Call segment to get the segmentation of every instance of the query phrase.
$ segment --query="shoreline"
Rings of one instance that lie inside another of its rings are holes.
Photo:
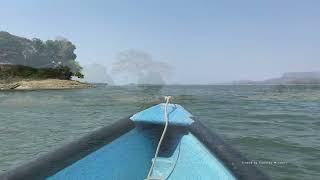
[[[73,80],[69,80],[51,79],[43,79],[39,80],[23,80],[12,82],[0,83],[0,91],[7,91],[28,90],[55,90],[74,89],[80,89],[91,88],[95,87],[94,85]]]

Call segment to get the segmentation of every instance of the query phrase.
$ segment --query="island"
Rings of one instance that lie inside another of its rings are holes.
[[[65,38],[61,38],[54,40],[43,41],[37,38],[29,39],[13,35],[7,32],[0,31],[0,90],[26,90],[49,89],[65,89],[86,88],[95,87],[90,84],[72,80],[73,77],[82,78],[85,76],[81,73],[82,68],[76,60],[76,55],[74,52],[77,47]]]

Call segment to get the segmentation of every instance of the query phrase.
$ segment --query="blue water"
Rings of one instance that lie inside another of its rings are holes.
[[[247,156],[250,161],[243,164],[247,166],[254,162],[274,179],[302,179],[306,180],[317,179],[320,175],[320,86],[149,86],[141,87],[131,86],[123,87],[99,86],[93,89],[50,91],[0,92],[0,172],[6,170],[54,149],[95,129],[110,124],[120,118],[134,113],[155,103],[159,103],[163,95],[174,95],[174,102],[186,108],[213,130],[220,134],[228,142]]]

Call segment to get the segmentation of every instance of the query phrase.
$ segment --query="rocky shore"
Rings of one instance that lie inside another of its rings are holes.
[[[94,85],[77,81],[71,80],[48,79],[47,79],[45,80],[24,80],[12,82],[8,82],[4,83],[5,82],[0,82],[0,90],[49,90],[68,89],[73,89],[90,88],[94,87]]]

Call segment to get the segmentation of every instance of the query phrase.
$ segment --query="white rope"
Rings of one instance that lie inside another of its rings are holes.
[[[165,126],[161,136],[158,144],[157,147],[154,158],[153,159],[152,164],[149,171],[147,178],[144,180],[157,180],[159,179],[150,178],[154,168],[160,147],[164,137],[167,130],[168,124],[168,118],[167,107],[169,103],[171,98],[173,97],[169,96],[165,96],[166,103],[165,104],[164,112]],[[159,180],[161,180],[160,178]]]

